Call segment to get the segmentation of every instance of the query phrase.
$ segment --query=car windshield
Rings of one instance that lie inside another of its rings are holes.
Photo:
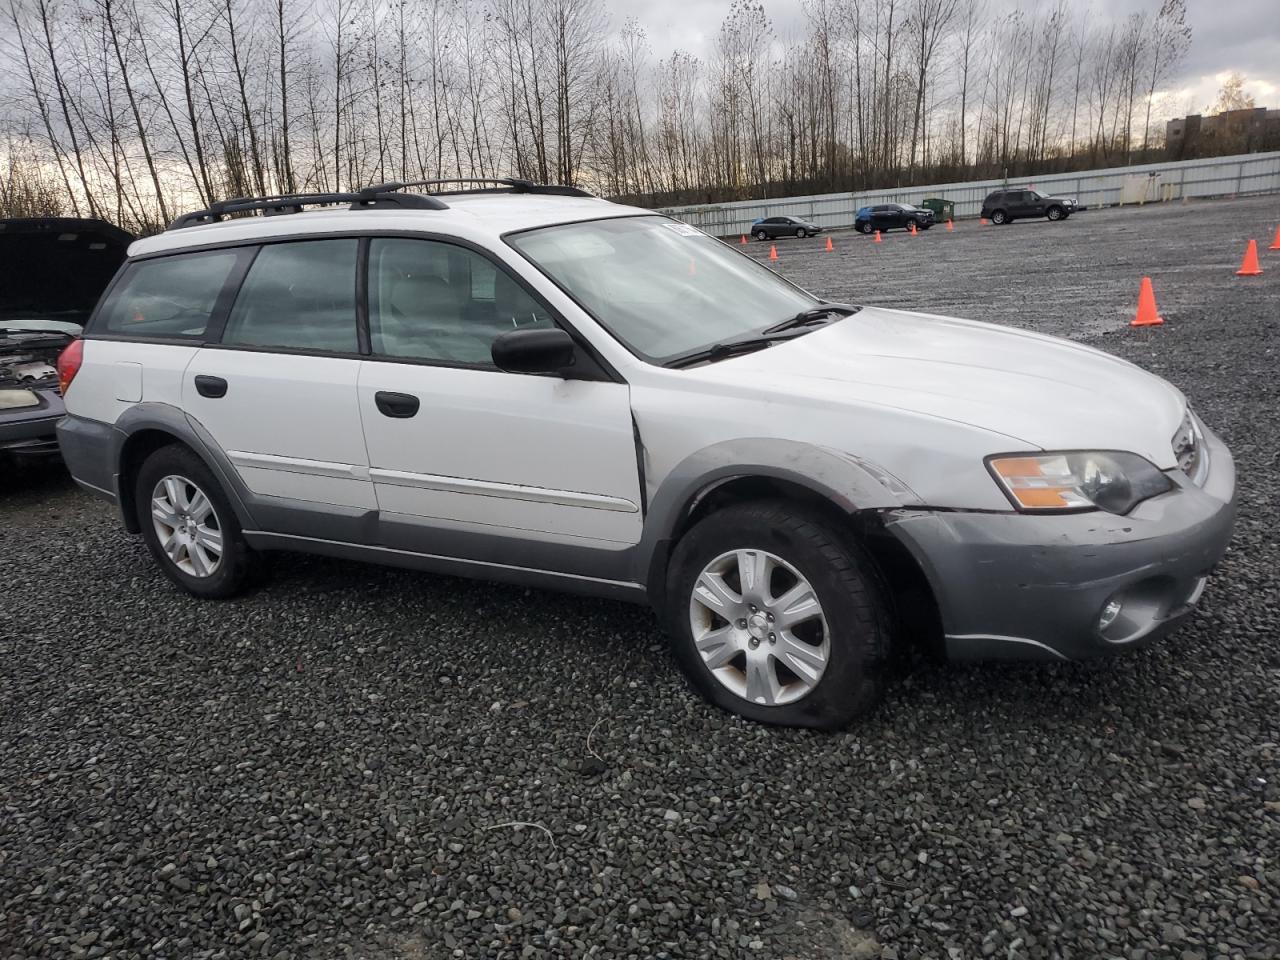
[[[657,215],[582,222],[536,229],[508,236],[508,242],[549,276],[630,350],[650,362],[659,363],[717,344],[749,336],[815,305],[819,300],[787,282],[761,264],[691,226]]]

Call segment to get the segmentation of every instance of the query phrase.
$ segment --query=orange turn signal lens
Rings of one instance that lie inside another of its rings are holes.
[[[1008,494],[1021,509],[1043,511],[1088,509],[1094,506],[1093,502],[1081,494],[1079,489],[1080,481],[1075,475],[1066,457],[1059,455],[1028,457],[1024,456],[1000,458],[989,461],[991,468]]]

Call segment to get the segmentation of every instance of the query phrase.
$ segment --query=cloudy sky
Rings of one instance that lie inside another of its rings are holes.
[[[1280,0],[1187,0],[1188,22],[1193,32],[1190,53],[1169,85],[1169,113],[1200,112],[1215,99],[1222,82],[1232,70],[1246,76],[1246,91],[1252,94],[1259,105],[1280,108]],[[617,26],[627,16],[634,16],[645,26],[657,56],[664,56],[677,47],[705,56],[728,7],[728,0],[613,0],[609,4]],[[1089,9],[1095,18],[1110,17],[1118,19],[1133,11],[1156,11],[1159,0],[1067,0],[1075,10]],[[764,0],[765,9],[781,39],[801,34],[803,21],[799,0]],[[1021,7],[1030,9],[1035,0],[1026,0]],[[993,9],[1007,6],[999,0],[994,0]]]

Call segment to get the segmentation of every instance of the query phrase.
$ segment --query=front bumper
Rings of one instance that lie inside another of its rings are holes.
[[[1086,659],[1134,647],[1159,636],[1191,612],[1211,571],[1226,551],[1235,517],[1235,466],[1228,449],[1207,429],[1204,436],[1211,466],[1203,487],[1197,487],[1178,470],[1169,474],[1179,488],[1140,504],[1126,517],[1100,512],[1053,516],[1012,513],[980,513],[899,510],[886,517],[886,525],[910,550],[929,577],[941,616],[948,657],[955,660],[1018,659]],[[1120,613],[1106,629],[1099,628],[1100,613],[1112,598],[1121,601]]]

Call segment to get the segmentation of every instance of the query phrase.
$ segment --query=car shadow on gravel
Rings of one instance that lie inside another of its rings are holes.
[[[237,603],[271,608],[284,601],[301,615],[321,597],[331,630],[351,632],[354,644],[362,634],[397,638],[397,643],[366,652],[366,667],[427,669],[434,662],[469,662],[477,647],[486,652],[491,680],[519,699],[568,664],[591,663],[590,674],[624,675],[648,688],[658,684],[679,700],[703,722],[732,718],[701,700],[684,682],[658,618],[647,607],[616,601],[297,554],[271,554],[268,577],[260,589]],[[912,721],[913,713],[941,711],[948,723],[1007,722],[1014,727],[1092,725],[1117,698],[1133,704],[1164,696],[1172,679],[1170,660],[1151,651],[1135,650],[1105,659],[1072,663],[989,662],[957,665],[935,657],[915,656],[892,666],[885,702],[864,721],[848,728],[853,735],[869,726]],[[331,655],[330,644],[312,648],[304,632],[295,641],[267,654],[287,664]],[[1192,642],[1176,635],[1160,641],[1164,645]]]
[[[75,484],[63,463],[55,457],[32,459],[0,456],[0,505],[19,507],[64,494],[75,489]]]

